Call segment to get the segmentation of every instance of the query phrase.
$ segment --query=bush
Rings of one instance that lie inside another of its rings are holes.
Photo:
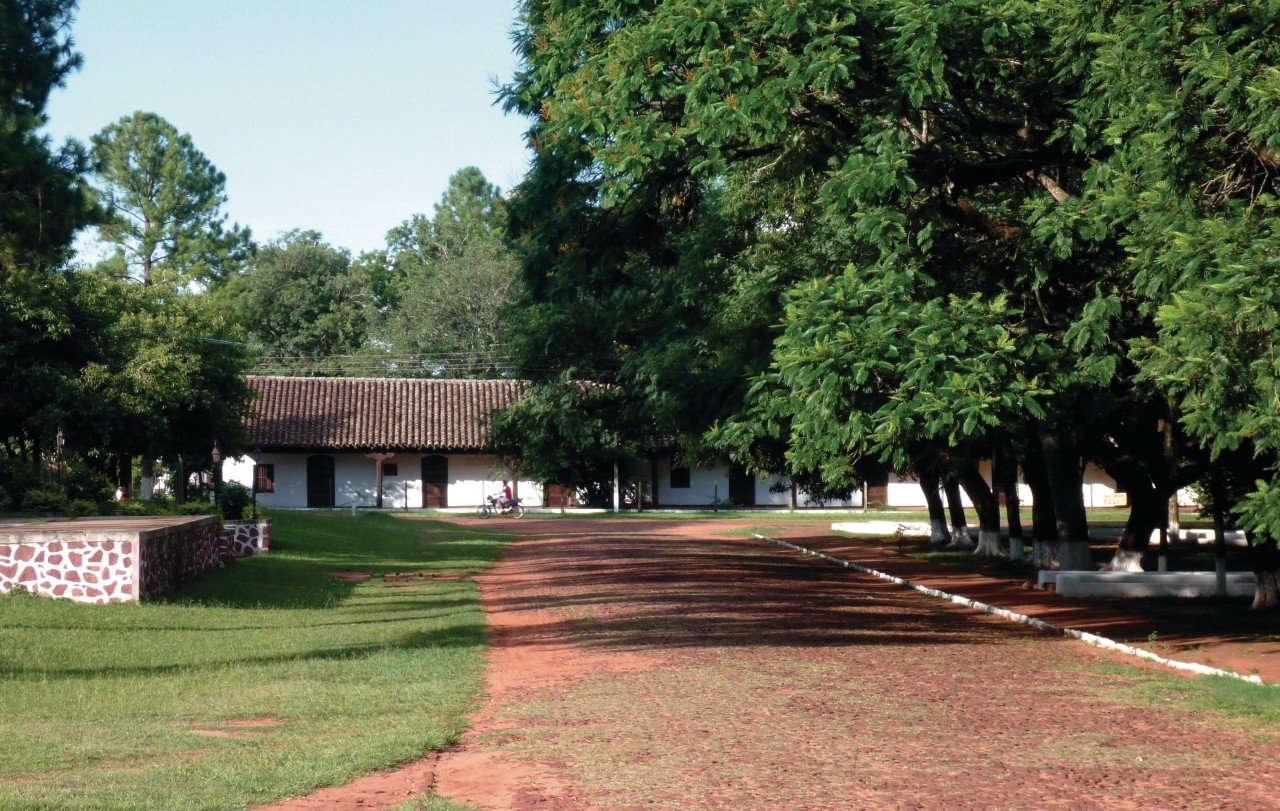
[[[69,499],[88,501],[96,503],[111,499],[114,495],[115,488],[107,477],[92,469],[83,462],[73,461],[67,463],[60,483],[64,488]]]
[[[121,503],[121,513],[125,516],[144,516],[156,514],[154,508],[148,503],[136,500],[131,500]]]
[[[183,515],[218,515],[218,507],[210,502],[199,500],[186,502],[180,505],[176,505],[172,510],[172,514]]]
[[[74,499],[68,502],[66,509],[67,514],[71,517],[82,517],[99,515],[100,511],[99,504],[87,499]]]
[[[251,512],[252,493],[248,487],[236,482],[229,482],[222,485],[219,490],[218,502],[222,516],[227,520],[244,520],[247,512]]]
[[[64,512],[68,506],[65,494],[57,486],[46,485],[39,487],[34,487],[25,491],[21,503],[21,509],[26,511],[39,513]]]

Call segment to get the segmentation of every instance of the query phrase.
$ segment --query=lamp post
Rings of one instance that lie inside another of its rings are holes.
[[[253,464],[252,471],[252,488],[253,520],[257,520],[259,516],[257,508],[257,497],[259,486],[259,479],[258,474],[262,449],[260,445],[255,445],[250,451]]]
[[[215,440],[211,453],[211,457],[213,465],[213,502],[216,508],[218,504],[221,481],[221,474],[220,467],[222,459],[222,454]]]
[[[56,459],[58,474],[58,479],[59,487],[61,488],[63,480],[64,454],[65,438],[61,426],[57,432],[55,441]]]

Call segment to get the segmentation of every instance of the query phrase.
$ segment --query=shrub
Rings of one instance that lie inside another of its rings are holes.
[[[251,511],[252,494],[248,486],[235,482],[227,482],[220,487],[218,502],[222,516],[228,520],[242,520],[246,517],[246,513]]]
[[[99,505],[93,501],[85,499],[74,499],[68,502],[66,509],[67,514],[71,517],[77,517],[94,516],[100,514]]]
[[[46,485],[39,487],[34,487],[25,491],[21,504],[22,510],[39,513],[62,512],[67,509],[67,500],[65,494],[55,486]]]
[[[214,515],[218,514],[218,507],[210,502],[200,500],[186,502],[180,505],[175,505],[171,512],[178,515]]]
[[[67,463],[60,483],[64,488],[69,499],[99,502],[110,499],[114,494],[115,488],[107,477],[92,469],[82,462],[73,461]]]
[[[121,503],[121,513],[126,516],[143,516],[156,514],[152,505],[136,500],[130,500]]]

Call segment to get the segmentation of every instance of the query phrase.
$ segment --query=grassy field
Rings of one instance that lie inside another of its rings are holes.
[[[345,782],[362,772],[403,762],[449,744],[461,732],[481,686],[484,622],[474,581],[418,578],[350,583],[333,578],[329,572],[473,573],[491,564],[506,540],[483,526],[463,527],[386,514],[292,513],[277,515],[272,552],[209,574],[166,601],[139,605],[87,606],[23,596],[0,597],[0,808],[236,808]],[[432,799],[424,807],[449,807]]]

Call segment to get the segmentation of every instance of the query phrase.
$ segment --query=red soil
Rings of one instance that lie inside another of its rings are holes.
[[[748,522],[523,520],[497,523],[533,536],[515,543],[493,570],[478,577],[493,644],[487,676],[488,699],[459,747],[398,770],[375,775],[277,808],[386,807],[429,791],[485,809],[707,808],[712,809],[1274,807],[1273,770],[1280,745],[1248,724],[1194,710],[1177,697],[1143,698],[1143,671],[1102,674],[1096,668],[1135,661],[990,618],[752,540],[716,534]],[[1053,595],[1020,592],[1023,608],[1052,605]],[[959,584],[953,580],[940,588],[994,588],[999,582]],[[799,525],[791,534],[815,535],[815,527]]]

